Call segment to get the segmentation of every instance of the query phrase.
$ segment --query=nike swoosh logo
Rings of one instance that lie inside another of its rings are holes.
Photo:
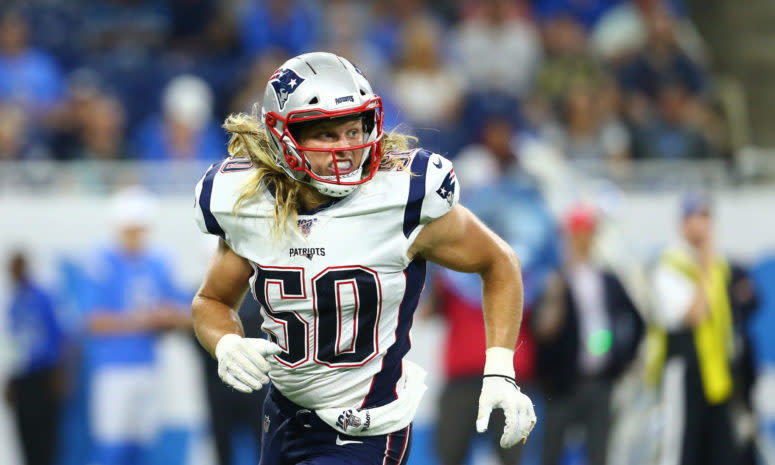
[[[433,164],[436,168],[440,168],[442,167],[442,163],[440,159],[438,159],[438,164],[435,160],[433,163]]]
[[[336,444],[337,446],[341,446],[349,444],[361,444],[364,442],[362,441],[346,440],[342,440],[337,434],[336,440]]]

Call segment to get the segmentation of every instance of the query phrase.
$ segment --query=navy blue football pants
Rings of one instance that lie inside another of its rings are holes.
[[[408,460],[411,444],[411,424],[405,428],[389,434],[374,436],[350,436],[339,433],[324,422],[312,411],[299,406],[289,400],[272,387],[264,402],[263,417],[264,433],[262,437],[260,465],[338,465],[342,464],[361,465],[405,465]]]

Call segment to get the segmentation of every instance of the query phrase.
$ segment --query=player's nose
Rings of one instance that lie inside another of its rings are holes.
[[[332,143],[331,148],[334,149],[345,149],[350,147],[351,145],[348,139],[344,135],[341,135]],[[337,156],[344,156],[350,152],[342,150],[338,150],[335,152]]]
[[[349,144],[346,138],[339,138],[334,145],[335,148],[345,148],[349,147]]]

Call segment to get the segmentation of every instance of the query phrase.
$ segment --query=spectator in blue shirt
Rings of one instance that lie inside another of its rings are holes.
[[[470,145],[462,150],[456,160],[458,175],[466,188],[464,193],[466,205],[484,222],[501,236],[519,255],[523,274],[525,307],[529,308],[542,291],[544,280],[560,259],[554,221],[538,185],[537,180],[527,173],[519,159],[514,141],[515,116],[503,108],[482,116],[479,143]],[[459,275],[460,279],[466,279],[467,275],[450,272]],[[480,285],[476,284],[476,294],[480,293]]]
[[[690,119],[691,99],[686,89],[678,83],[668,82],[663,85],[659,92],[657,111],[651,118],[634,126],[633,149],[633,154],[636,158],[647,159],[679,160],[711,158],[718,155],[717,151],[712,147],[699,129]]]
[[[648,37],[645,47],[622,65],[619,70],[619,81],[626,93],[653,101],[658,99],[661,88],[669,81],[684,87],[692,97],[701,97],[707,91],[708,83],[706,72],[685,53],[681,49],[676,38],[676,28],[674,19],[665,11],[656,11],[647,17]]]
[[[136,157],[143,160],[181,160],[179,159],[213,161],[223,157],[227,141],[224,134],[214,122],[212,115],[213,97],[211,89],[203,79],[190,75],[182,75],[173,79],[165,88],[162,98],[162,107],[163,115],[150,117],[140,128],[135,140]]]
[[[44,51],[35,49],[30,46],[27,39],[28,28],[26,19],[18,10],[8,9],[0,17],[0,101],[16,103],[22,105],[33,118],[37,119],[45,115],[61,99],[63,91],[63,78],[55,60]]]
[[[51,465],[55,458],[61,399],[63,394],[63,349],[64,335],[55,313],[54,300],[48,292],[32,280],[27,269],[27,260],[24,254],[17,252],[10,257],[9,270],[13,288],[8,314],[12,338],[19,356],[17,369],[9,385],[8,395],[15,415],[23,452],[27,465]]]
[[[272,0],[263,2],[246,2],[244,9],[240,11],[237,19],[241,45],[246,56],[255,56],[273,49],[280,50],[290,56],[312,51],[318,41],[318,32],[319,12],[315,11],[307,2],[292,0]]]
[[[562,15],[570,15],[583,24],[587,30],[593,28],[600,18],[613,7],[620,3],[622,0],[543,0],[537,1],[533,0],[534,15],[541,21],[549,20]]]
[[[165,259],[158,253],[149,249],[146,243],[146,236],[152,220],[155,203],[151,196],[139,188],[129,188],[115,195],[111,208],[113,223],[117,233],[117,242],[99,251],[96,257],[93,300],[87,319],[87,327],[90,337],[87,354],[93,374],[90,399],[92,430],[95,440],[95,463],[102,465],[129,465],[145,463],[146,455],[158,428],[157,414],[158,410],[155,344],[160,332],[190,326],[189,317],[173,284],[171,272]]]

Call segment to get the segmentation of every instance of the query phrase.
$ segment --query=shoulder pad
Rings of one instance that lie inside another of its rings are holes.
[[[404,232],[407,238],[419,224],[425,224],[444,215],[453,208],[459,199],[460,191],[451,161],[438,154],[422,149],[416,151],[412,156],[410,171],[411,176],[409,197],[406,208],[406,217],[404,223]]]
[[[239,189],[253,168],[249,159],[245,157],[230,157],[215,163],[210,166],[197,184],[195,190],[195,219],[202,232],[219,236],[225,239],[225,233],[217,219],[216,212],[230,212],[239,194]]]

